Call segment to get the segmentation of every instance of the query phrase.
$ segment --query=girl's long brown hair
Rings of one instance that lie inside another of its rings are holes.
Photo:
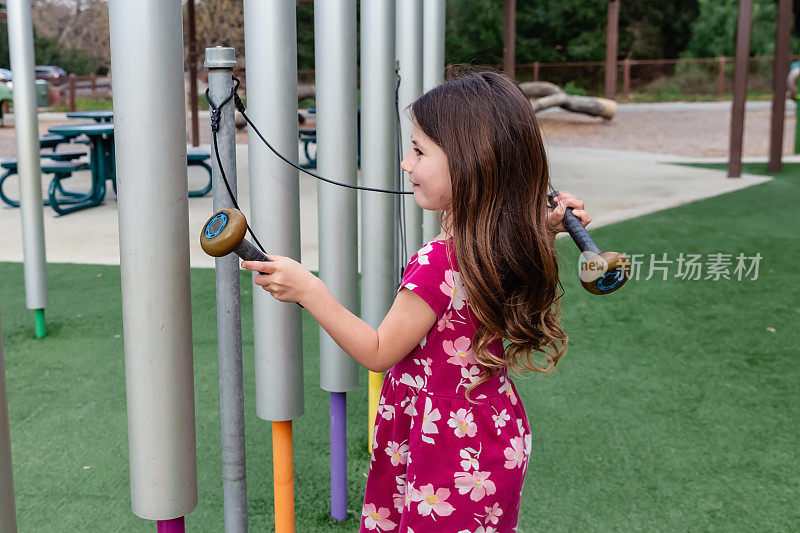
[[[415,124],[446,153],[452,185],[451,228],[456,258],[470,307],[481,322],[472,340],[473,354],[484,371],[481,378],[467,388],[467,398],[472,389],[505,368],[516,374],[527,371],[551,374],[565,350],[569,338],[560,325],[562,288],[560,284],[554,234],[547,221],[547,195],[551,187],[546,156],[539,128],[530,102],[515,83],[504,75],[493,72],[468,72],[438,86],[412,103],[411,112]],[[490,352],[488,344],[498,338],[507,340],[503,358]],[[445,223],[447,213],[439,211],[439,223]]]

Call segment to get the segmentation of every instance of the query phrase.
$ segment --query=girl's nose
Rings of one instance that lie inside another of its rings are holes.
[[[410,153],[405,157],[401,163],[401,168],[405,171],[409,173],[411,173],[413,169],[410,163]]]

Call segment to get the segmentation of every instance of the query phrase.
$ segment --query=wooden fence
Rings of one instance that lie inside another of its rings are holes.
[[[49,88],[49,102],[51,106],[61,106],[68,105],[71,111],[76,111],[76,100],[81,99],[112,99],[112,85],[110,76],[84,75],[69,74],[66,82],[59,85],[51,85]]]

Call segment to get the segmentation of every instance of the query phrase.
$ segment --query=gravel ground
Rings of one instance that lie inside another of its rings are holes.
[[[661,109],[638,109],[632,106],[619,106],[617,115],[610,122],[600,118],[557,110],[548,111],[538,115],[540,125],[547,144],[551,146],[568,146],[637,151],[677,155],[687,157],[727,157],[730,139],[729,134],[731,116],[730,105],[713,109],[703,108],[695,110],[685,109],[690,105],[684,104],[671,109],[667,106]],[[768,156],[769,146],[770,108],[748,110],[745,115],[745,129],[743,141],[743,156]],[[784,126],[783,155],[793,154],[795,119],[795,105],[787,104]]]
[[[614,119],[610,121],[560,110],[548,110],[537,115],[548,146],[565,146],[650,152],[690,157],[726,157],[728,152],[730,119],[730,105],[724,105],[713,108],[699,104],[692,110],[692,104],[667,105],[659,106],[621,105]],[[744,156],[764,156],[768,155],[770,110],[767,106],[747,110],[745,118]],[[17,152],[13,116],[6,116],[5,127],[0,127],[0,157],[15,157]],[[787,103],[784,133],[784,155],[793,154],[795,119],[795,106]],[[53,125],[76,123],[53,113],[40,115],[39,130],[42,135]],[[210,143],[210,136],[207,113],[201,113],[200,126],[200,143]],[[236,142],[247,142],[247,132],[239,129]],[[189,139],[190,125],[187,119],[187,140]]]

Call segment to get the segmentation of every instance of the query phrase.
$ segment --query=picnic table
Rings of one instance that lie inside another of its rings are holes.
[[[50,133],[60,135],[70,140],[84,135],[88,137],[90,149],[90,167],[92,179],[92,189],[81,202],[75,203],[64,209],[65,213],[98,205],[104,200],[106,192],[106,180],[110,180],[116,194],[116,184],[114,146],[114,124],[107,122],[86,124],[53,126],[49,128]]]
[[[81,111],[69,112],[65,115],[69,118],[80,119],[92,119],[99,123],[106,122],[113,122],[113,111],[107,110],[103,110],[101,111]]]

